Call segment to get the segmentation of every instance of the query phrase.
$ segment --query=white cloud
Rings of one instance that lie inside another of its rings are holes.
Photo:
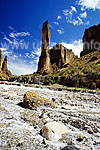
[[[38,57],[40,57],[41,53],[41,47],[37,49],[32,51],[30,55],[31,58]]]
[[[71,50],[76,54],[74,55],[80,56],[80,53],[83,49],[83,45],[82,40],[78,40],[76,41],[72,42],[74,43],[68,43],[64,42],[60,43],[65,47],[69,49],[73,49]]]
[[[7,49],[5,48],[0,48],[1,51],[4,52],[2,51],[7,51]]]
[[[86,23],[85,21],[85,25],[89,25],[90,23],[88,20]]]
[[[3,55],[8,56],[12,54],[12,51],[5,51],[4,50]]]
[[[60,24],[57,22],[53,22],[53,24],[58,25]]]
[[[34,61],[31,61],[28,63],[33,64],[34,64]]]
[[[77,13],[77,11],[75,7],[73,6],[71,6],[71,9],[72,11]]]
[[[81,4],[81,10],[89,9],[93,9],[94,10],[99,9],[100,11],[100,0],[79,0],[78,3],[80,6]]]
[[[83,21],[79,16],[75,19],[69,19],[65,20],[68,22],[66,23],[70,23],[74,25],[74,26],[79,25],[89,25],[89,21],[85,22],[83,22]]]
[[[29,64],[25,62],[22,61],[24,60],[20,60],[16,59],[18,60],[16,61],[9,60],[8,63],[8,67],[11,72],[15,75],[21,75],[30,74],[37,70],[36,66],[33,64],[31,66],[30,62]]]
[[[77,17],[78,21],[78,25],[84,24],[81,18],[79,16]]]
[[[71,19],[73,15],[73,13],[77,13],[77,11],[75,7],[73,6],[72,5],[70,10],[67,10],[69,9],[63,10],[63,14],[67,17],[65,18],[70,18]]]
[[[11,26],[9,26],[7,27],[11,30],[13,30],[15,29]]]
[[[61,16],[57,16],[57,20],[60,20],[62,17]]]
[[[82,18],[86,18],[87,16],[87,12],[85,10],[85,12],[80,14],[81,19]]]
[[[17,33],[10,33],[9,37],[10,35],[10,37],[15,38],[21,36],[30,36],[30,33],[28,32],[21,32]]]
[[[83,18],[86,18],[87,16],[86,10],[85,12],[80,14],[80,17],[78,14],[77,9],[73,6],[72,5],[70,10],[67,10],[69,9],[63,10],[63,14],[64,14],[66,18],[66,22],[69,23],[73,24],[74,26],[77,25],[88,25],[89,23],[89,21],[85,22],[83,22]],[[74,14],[78,15],[74,17]]]
[[[64,32],[63,28],[59,29],[56,31],[60,34],[64,34]]]

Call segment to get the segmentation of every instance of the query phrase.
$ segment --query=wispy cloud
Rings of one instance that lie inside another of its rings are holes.
[[[13,38],[20,37],[30,36],[30,33],[28,32],[20,32],[18,33],[11,33],[10,32],[9,37]]]
[[[64,29],[62,28],[60,29],[59,29],[56,31],[60,34],[64,34]]]
[[[86,11],[80,14],[81,19],[82,18],[86,18],[87,16],[87,12]]]
[[[13,30],[15,29],[11,26],[8,26],[8,29]]]
[[[54,23],[52,24],[59,25],[59,23],[55,21],[56,22],[52,22]]]
[[[60,20],[62,17],[61,16],[57,16],[57,20]]]
[[[93,9],[94,10],[99,9],[100,11],[100,0],[78,0],[77,4],[81,6],[81,9],[82,11],[88,9]]]
[[[80,56],[80,53],[83,49],[83,45],[82,40],[78,39],[80,40],[75,41],[71,43],[64,42],[60,43],[67,48],[70,49],[72,49],[75,54],[75,55]]]
[[[75,7],[71,6],[71,8],[72,9],[68,10],[69,9],[63,10],[63,14],[66,16],[66,20],[67,19],[70,20],[68,19],[72,20],[72,17],[74,13],[77,13],[77,11]]]
[[[25,53],[25,58],[33,59],[34,60],[30,61],[31,64],[35,63],[33,64],[38,64],[39,58],[41,54],[41,48],[36,49],[38,50],[34,50],[30,53]]]
[[[63,14],[66,18],[66,22],[69,23],[73,24],[74,26],[77,25],[88,25],[89,23],[89,21],[83,21],[83,19],[87,18],[87,12],[86,11],[82,13],[79,15],[77,10],[74,6],[70,6],[72,7],[68,10],[69,9],[63,10]]]

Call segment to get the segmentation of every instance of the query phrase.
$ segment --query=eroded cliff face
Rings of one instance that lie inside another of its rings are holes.
[[[47,21],[43,24],[42,33],[42,39],[41,54],[38,65],[38,72],[41,74],[45,74],[51,72],[55,72],[62,68],[64,64],[66,64],[73,60],[75,57],[74,52],[73,54],[72,50],[69,50],[62,45],[60,44],[56,44],[52,49],[48,48],[50,47],[50,35],[49,22]]]
[[[3,59],[3,55],[1,49],[0,51],[0,79],[6,80],[8,78],[6,77],[11,77],[12,75],[12,74],[8,69],[7,65],[8,61],[8,57],[7,56],[4,58],[4,62]]]
[[[73,51],[66,48],[62,45],[60,44],[55,44],[57,45],[53,47],[50,51],[50,59],[53,70],[53,72],[55,72],[62,68],[65,64],[67,64],[73,60],[74,60],[75,56],[73,52],[71,52]]]
[[[99,49],[100,49],[100,23],[99,25],[95,25],[91,27],[88,29],[86,29],[83,37],[83,50],[80,55],[81,56],[83,56]]]

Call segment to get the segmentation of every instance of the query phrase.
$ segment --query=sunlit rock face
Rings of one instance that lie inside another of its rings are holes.
[[[68,63],[75,58],[75,56],[73,52],[71,51],[73,50],[69,50],[62,45],[61,44],[57,44],[52,48],[50,50],[50,35],[49,22],[47,21],[43,24],[42,33],[42,39],[41,54],[38,65],[38,72],[41,74],[43,74],[51,72],[55,72],[59,70],[64,64]]]
[[[7,71],[8,69],[7,65],[8,59],[8,57],[6,56],[2,65],[2,71]]]
[[[41,75],[42,74],[45,72],[46,73],[52,72],[52,68],[50,60],[50,48],[49,50],[50,42],[50,33],[49,24],[47,20],[43,25],[42,32],[42,42],[41,51],[42,49],[41,54],[38,65],[38,73],[39,71]]]
[[[6,55],[3,62],[3,54],[1,50],[0,51],[0,79],[5,80],[8,78],[6,77],[11,77],[12,75],[12,74],[8,69],[7,65],[8,61],[8,57]]]
[[[2,69],[3,59],[3,55],[1,49],[0,51],[0,72]]]

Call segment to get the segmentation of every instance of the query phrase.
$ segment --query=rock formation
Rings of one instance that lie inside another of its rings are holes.
[[[7,79],[7,77],[11,77],[12,75],[12,74],[8,69],[7,65],[8,61],[8,57],[7,56],[4,58],[4,62],[3,59],[3,55],[1,49],[0,52],[0,79],[4,79],[3,80]]]
[[[42,106],[46,106],[49,107],[47,106],[54,108],[55,106],[55,104],[51,101],[43,97],[39,96],[36,92],[32,91],[29,91],[24,94],[24,99],[23,103],[25,107],[31,109],[32,110],[36,110],[38,106],[39,107]]]
[[[91,27],[88,29],[86,29],[83,37],[83,43],[84,47],[83,45],[83,50],[80,55],[81,56],[83,56],[99,49],[100,49],[100,23],[99,25],[95,25]]]
[[[2,69],[3,57],[2,51],[0,49],[0,72]]]
[[[2,71],[7,71],[8,69],[7,65],[8,59],[8,57],[6,56],[2,65]]]
[[[67,63],[68,63],[75,58],[75,56],[73,52],[71,51],[73,50],[69,50],[60,44],[56,44],[56,46],[55,46],[51,49],[49,49],[50,43],[50,33],[49,24],[47,20],[43,25],[42,32],[42,44],[41,48],[42,50],[38,65],[38,72],[41,74],[43,74],[51,72],[55,72],[59,69],[62,68],[63,65]]]
[[[49,24],[47,20],[43,25],[42,32],[42,44],[41,48],[42,50],[41,55],[39,61],[38,68],[38,72],[40,72],[40,74],[47,73],[52,71],[52,67],[50,61],[50,48],[49,50],[50,42],[50,33]]]
[[[53,70],[53,72],[56,72],[57,70],[62,68],[64,64],[66,64],[73,60],[75,57],[74,53],[72,52],[73,51],[66,48],[62,45],[60,44],[55,44],[57,45],[53,47],[50,51],[50,59]]]

